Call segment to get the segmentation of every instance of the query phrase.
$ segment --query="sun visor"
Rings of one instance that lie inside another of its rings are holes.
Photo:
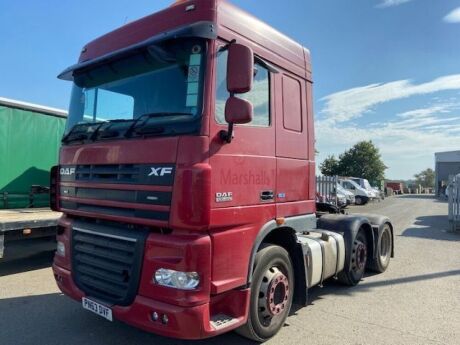
[[[217,32],[215,23],[206,21],[199,22],[172,30],[163,32],[146,40],[122,49],[110,53],[91,60],[82,62],[69,67],[59,74],[58,78],[63,80],[74,81],[74,72],[93,68],[111,61],[121,59],[134,53],[137,51],[141,51],[152,45],[160,43],[168,40],[186,37],[191,37],[209,39],[217,39]]]

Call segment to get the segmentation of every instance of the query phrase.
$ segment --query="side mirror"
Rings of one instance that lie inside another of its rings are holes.
[[[222,140],[228,143],[231,143],[233,136],[233,132],[234,124],[246,124],[252,122],[253,118],[253,105],[249,102],[243,99],[232,96],[227,100],[225,107],[225,117],[226,121],[229,125],[228,131],[221,131],[220,135]]]
[[[253,116],[253,105],[249,102],[243,99],[232,96],[227,100],[225,108],[225,118],[227,123],[232,124],[246,124],[252,122]]]
[[[235,43],[231,43],[228,47],[227,72],[227,89],[231,97],[227,100],[225,108],[225,118],[228,125],[228,131],[220,131],[220,137],[224,142],[231,143],[233,136],[234,124],[243,124],[250,123],[253,118],[253,107],[251,103],[245,100],[235,97],[235,94],[243,94],[248,92],[252,89],[254,73],[254,55],[252,49],[243,45]]]
[[[234,43],[229,45],[228,49],[227,72],[227,88],[230,94],[235,94],[247,93],[252,89],[254,72],[254,55],[252,49],[240,44]]]

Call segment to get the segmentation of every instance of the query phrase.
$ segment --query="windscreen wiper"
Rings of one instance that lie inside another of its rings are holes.
[[[74,125],[70,131],[62,138],[61,142],[65,144],[67,144],[73,141],[81,141],[85,140],[90,139],[90,136],[89,129],[94,126],[97,126],[96,130],[105,122],[94,122],[96,123],[88,122],[90,123],[86,123],[78,124]]]
[[[111,128],[114,124],[123,123],[130,123],[136,121],[133,119],[117,119],[115,120],[111,120],[101,123],[96,129],[89,139],[93,141],[95,141],[100,138],[111,138],[119,136],[119,132],[115,130],[111,130]]]
[[[140,132],[146,125],[150,119],[160,117],[166,117],[181,116],[185,115],[189,116],[193,116],[193,113],[181,112],[155,112],[144,114],[137,118],[133,123],[127,130],[125,133],[125,137],[131,137],[135,133]],[[159,128],[152,128],[152,133],[157,132],[162,132],[164,129],[160,131]],[[150,131],[142,131],[142,134],[150,133]],[[141,122],[142,124],[138,126]]]

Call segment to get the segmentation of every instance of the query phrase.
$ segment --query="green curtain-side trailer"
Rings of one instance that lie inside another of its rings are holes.
[[[58,110],[0,98],[0,209],[12,209],[34,207],[49,207],[49,196],[45,193],[37,193],[31,196],[32,186],[38,186],[49,187],[49,170],[57,162],[60,143],[64,130],[66,117],[65,112]]]
[[[67,115],[65,111],[3,98],[0,98],[0,258],[13,258],[25,256],[43,250],[51,250],[55,248],[55,234],[60,213],[54,212],[49,209],[49,184],[51,167],[57,163],[60,143],[64,130]],[[21,250],[17,250],[17,246],[23,238],[29,240],[27,246],[21,245]]]

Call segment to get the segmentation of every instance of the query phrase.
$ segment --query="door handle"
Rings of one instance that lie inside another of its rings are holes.
[[[263,191],[260,193],[260,197],[261,201],[270,201],[274,200],[274,192],[272,191]]]

